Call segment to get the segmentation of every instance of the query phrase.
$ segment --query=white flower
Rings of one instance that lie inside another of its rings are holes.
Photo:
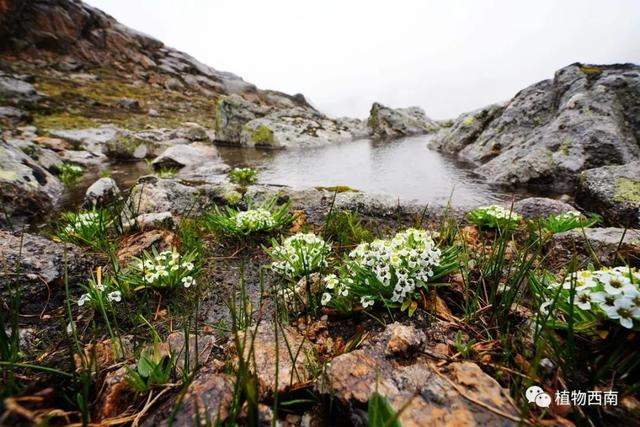
[[[331,298],[331,294],[324,292],[321,298],[321,304],[324,306],[328,304],[330,302]]]
[[[187,277],[183,277],[181,280],[182,283],[185,288],[188,288],[196,283],[192,276],[185,276]]]
[[[574,299],[574,304],[578,306],[580,309],[585,310],[590,310],[591,308],[591,293],[587,291],[583,291],[581,292],[576,292]]]
[[[107,296],[107,299],[110,301],[116,302],[120,302],[122,298],[121,293],[120,291],[112,291],[114,292],[110,292]]]
[[[640,309],[632,304],[631,300],[625,298],[621,298],[615,300],[614,305],[603,309],[609,318],[614,320],[618,320],[622,326],[629,329],[633,327],[633,319],[640,317]]]
[[[363,296],[360,298],[360,302],[363,308],[365,309],[369,307],[374,305],[374,300],[369,296]]]
[[[78,303],[77,301],[78,306],[82,306],[88,302],[90,302],[92,299],[90,295],[86,293],[79,298]]]
[[[541,304],[539,308],[540,312],[545,315],[548,315],[549,313],[549,306],[554,302],[551,300],[547,300]]]

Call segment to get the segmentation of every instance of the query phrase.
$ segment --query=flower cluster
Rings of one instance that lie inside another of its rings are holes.
[[[493,228],[508,229],[516,227],[518,223],[522,220],[522,217],[516,213],[499,205],[491,205],[489,206],[476,208],[468,214],[469,221],[480,227]]]
[[[235,218],[237,228],[244,231],[259,231],[269,229],[274,226],[273,216],[269,210],[261,208],[238,212]]]
[[[562,283],[555,283],[551,286],[556,288],[561,287],[561,296],[570,302],[570,288],[575,287],[573,304],[581,310],[599,313],[612,320],[617,321],[625,328],[632,328],[635,320],[640,322],[640,272],[633,268],[627,267],[615,267],[593,271],[587,270],[579,271],[572,274]],[[544,312],[551,303],[547,301],[539,308]]]
[[[411,302],[418,286],[424,286],[433,279],[436,270],[442,265],[443,254],[433,239],[434,235],[424,230],[410,228],[397,234],[391,239],[374,241],[370,243],[361,243],[349,254],[346,267],[339,276],[329,275],[324,278],[325,291],[321,299],[322,305],[331,305],[339,309],[348,308],[355,301],[365,309],[371,307],[377,302],[388,304]]]
[[[194,262],[194,255],[188,254],[183,256],[175,249],[165,251],[158,253],[154,251],[152,254],[145,252],[143,258],[138,260],[132,264],[133,269],[142,274],[142,286],[147,287],[171,288],[180,285],[186,288],[192,287],[196,283],[193,276],[195,267]]]
[[[437,247],[430,234],[424,230],[410,228],[397,234],[390,240],[376,240],[370,243],[363,243],[357,246],[349,255],[361,268],[365,268],[373,272],[378,280],[385,286],[393,286],[393,294],[391,298],[392,302],[403,302],[407,295],[413,292],[417,284],[428,282],[433,273],[433,268],[439,265],[441,252]]]
[[[235,168],[229,173],[229,177],[231,181],[237,183],[241,185],[247,185],[255,183],[257,179],[256,177],[257,173],[255,169],[249,168]]]
[[[331,250],[331,244],[327,243],[321,238],[312,233],[298,233],[286,239],[282,245],[273,240],[273,247],[271,254],[275,260],[271,265],[272,270],[281,275],[290,279],[294,279],[301,278],[318,271],[328,266],[327,257]]]
[[[79,231],[96,226],[101,220],[99,213],[95,211],[90,211],[68,216],[69,223],[62,229],[65,234],[72,234]]]

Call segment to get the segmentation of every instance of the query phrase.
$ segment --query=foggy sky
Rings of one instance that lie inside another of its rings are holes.
[[[90,4],[103,10],[125,24],[159,39],[168,45],[186,52],[218,70],[230,71],[261,88],[303,94],[322,111],[333,116],[366,116],[372,102],[379,101],[394,107],[419,105],[433,118],[443,119],[496,102],[508,99],[527,85],[551,77],[556,69],[574,62],[598,63],[629,62],[640,63],[640,0],[546,0],[526,1],[500,0],[394,0],[325,0],[321,1],[283,0],[88,0]]]

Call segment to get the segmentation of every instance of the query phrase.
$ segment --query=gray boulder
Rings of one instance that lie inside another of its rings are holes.
[[[414,107],[393,109],[385,106],[379,103],[374,103],[371,108],[369,117],[367,123],[372,136],[382,138],[395,138],[405,136],[424,134],[434,132],[439,129],[439,125],[434,121],[427,117],[422,109],[418,107]]]
[[[557,215],[577,210],[574,207],[559,200],[541,197],[532,197],[520,200],[513,204],[513,211],[527,219],[546,218],[551,215]]]
[[[475,171],[492,183],[519,185],[547,185],[562,189],[574,189],[580,172],[584,170],[612,164],[625,164],[640,158],[640,147],[637,142],[640,132],[640,67],[632,64],[599,66],[573,64],[556,72],[553,80],[544,80],[521,91],[504,107],[489,107],[481,111],[483,119],[472,122],[470,128],[465,130],[471,120],[469,115],[461,115],[454,125],[437,137],[432,145],[448,152],[457,152],[459,158],[477,164]]]
[[[0,140],[0,202],[3,211],[0,215],[0,224],[7,222],[7,218],[18,217],[27,219],[51,212],[64,190],[63,184],[53,175],[22,151],[10,145],[4,141]]]
[[[626,264],[633,266],[640,266],[640,230],[634,229],[610,228],[588,228],[583,231],[578,229],[556,234],[552,238],[549,247],[550,258],[555,264],[565,265],[571,262],[575,256],[579,266],[585,267],[590,263],[599,263],[605,266],[616,266]]]
[[[0,120],[6,120],[12,122],[26,121],[31,119],[31,115],[23,110],[14,107],[8,106],[0,106]]]
[[[621,226],[636,227],[640,225],[640,160],[621,166],[608,166],[587,170],[581,174],[576,197],[576,202],[584,208],[601,214],[608,223]]]
[[[234,188],[230,185],[217,185],[197,183],[176,178],[161,178],[154,176],[146,176],[139,179],[137,184],[132,189],[127,204],[132,213],[129,217],[133,218],[146,213],[169,212],[175,216],[181,216],[186,214],[195,215],[203,212],[216,202],[223,203],[223,195]]]
[[[186,180],[206,182],[219,182],[223,180],[225,174],[231,169],[222,160],[215,147],[196,142],[188,145],[177,145],[169,147],[152,162],[153,167],[157,170],[167,169],[172,170],[178,170],[177,176]]]
[[[121,196],[121,192],[116,183],[112,178],[107,177],[103,177],[94,182],[86,191],[84,199],[84,206],[88,208],[95,207],[102,207],[119,200]]]

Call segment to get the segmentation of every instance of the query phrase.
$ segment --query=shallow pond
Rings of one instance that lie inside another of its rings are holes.
[[[471,171],[469,166],[427,148],[429,136],[419,136],[384,142],[362,140],[311,148],[270,151],[221,146],[218,150],[226,163],[232,166],[248,166],[259,170],[259,183],[283,184],[298,188],[345,185],[368,193],[392,196],[404,200],[416,200],[420,202],[444,204],[451,198],[455,206],[468,206],[511,199],[513,194],[503,188],[488,185]],[[524,192],[515,196],[522,197]]]
[[[318,187],[346,186],[372,194],[391,196],[404,201],[415,200],[422,203],[445,204],[450,198],[455,206],[473,206],[509,200],[514,196],[513,192],[500,186],[489,185],[473,173],[469,165],[427,148],[430,136],[419,136],[384,142],[362,140],[301,149],[269,150],[228,146],[219,146],[218,151],[225,162],[233,167],[251,167],[258,170],[258,183],[284,185],[299,189]],[[122,189],[129,189],[141,175],[152,173],[151,167],[145,162],[111,165],[110,174]],[[63,209],[71,209],[81,203],[86,189],[99,175],[98,171],[88,172],[71,190],[63,203]],[[522,191],[515,194],[517,199],[531,194]]]

